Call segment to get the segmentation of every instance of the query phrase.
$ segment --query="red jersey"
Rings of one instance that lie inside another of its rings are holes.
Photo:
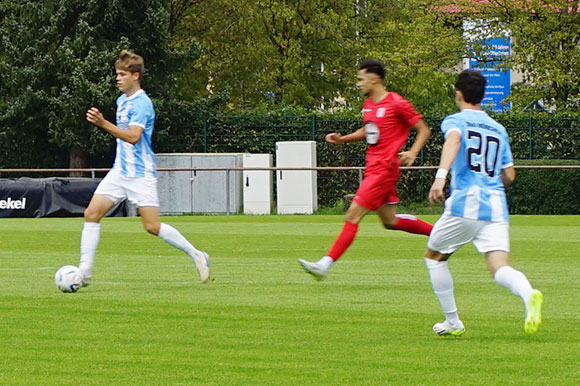
[[[393,92],[388,92],[385,98],[375,104],[371,98],[367,98],[363,105],[363,121],[368,148],[367,149],[366,164],[367,168],[374,164],[380,163],[382,164],[386,163],[399,165],[398,154],[401,150],[407,141],[410,127],[415,124],[424,117],[416,112],[411,103],[401,96]]]

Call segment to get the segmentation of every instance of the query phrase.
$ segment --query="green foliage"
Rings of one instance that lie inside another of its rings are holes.
[[[523,11],[516,13],[509,24],[514,36],[514,54],[512,60],[514,67],[520,69],[524,74],[524,81],[529,87],[516,89],[513,100],[522,104],[526,104],[530,101],[541,99],[558,108],[578,109],[580,105],[580,49],[579,51],[580,38],[578,31],[580,24],[580,14],[577,9],[579,4],[565,0],[539,1],[532,1],[530,5],[535,11],[532,15]]]
[[[203,51],[201,61],[184,74],[188,81],[184,82],[184,88],[195,86],[198,90],[198,95],[207,95],[209,89],[213,92],[229,91],[233,102],[240,105],[259,104],[272,98],[277,102],[311,107],[332,99],[345,89],[353,86],[352,67],[356,60],[354,20],[355,6],[349,1],[338,0],[286,1],[263,0],[250,2],[243,0],[210,0],[192,4],[181,26],[181,33],[175,40],[195,37]]]
[[[524,214],[563,214],[576,215],[580,214],[580,201],[577,196],[580,191],[580,169],[518,169],[515,183],[507,189],[508,205],[511,213]],[[564,160],[528,160],[518,162],[517,165],[580,165],[580,161]]]
[[[143,85],[151,95],[167,99],[176,85],[170,74],[178,70],[186,60],[191,61],[195,54],[192,49],[176,50],[169,47],[168,14],[165,1],[155,0],[140,1],[48,0],[42,1],[0,2],[0,53],[0,136],[14,143],[1,164],[11,166],[46,165],[45,154],[67,153],[70,149],[79,148],[90,154],[96,155],[111,149],[111,137],[85,121],[86,110],[93,106],[98,107],[108,119],[114,120],[115,100],[118,96],[113,65],[121,49],[128,48],[143,56],[147,65]],[[65,157],[60,154],[47,159],[60,160]],[[31,138],[38,142],[29,150]]]
[[[412,1],[399,0],[393,1],[375,1],[364,2],[368,9],[363,10],[365,17],[359,18],[362,25],[361,40],[362,56],[381,59],[385,63],[387,72],[386,77],[387,88],[404,96],[414,104],[418,111],[427,116],[444,116],[456,109],[452,86],[457,66],[467,49],[462,36],[461,21],[446,13],[433,11],[433,2],[420,0]]]
[[[187,102],[174,99],[154,98],[153,101],[156,111],[155,129],[153,139],[154,143],[153,145],[156,152],[202,152],[207,150],[204,145],[207,141],[205,137],[207,133],[204,129],[207,125],[207,116],[213,116],[224,102],[225,95],[218,95],[213,97],[198,100],[194,102]]]
[[[491,115],[508,129],[510,137],[512,151],[515,159],[579,159],[577,148],[580,138],[580,120],[577,114],[561,112],[556,114],[503,113]]]
[[[177,0],[105,0],[86,0],[0,1],[0,142],[5,150],[0,157],[0,167],[65,167],[70,149],[80,149],[91,155],[90,166],[111,166],[114,143],[110,136],[84,121],[87,107],[98,106],[112,121],[117,93],[112,66],[120,49],[129,47],[145,57],[147,70],[143,86],[154,99],[157,115],[154,145],[157,152],[274,152],[277,140],[316,140],[319,166],[364,166],[364,143],[329,147],[323,137],[334,130],[346,134],[359,128],[362,97],[354,87],[358,61],[370,56],[384,60],[387,68],[386,87],[408,98],[423,115],[441,118],[456,109],[451,86],[459,60],[467,54],[461,26],[463,17],[479,19],[486,14],[489,33],[509,27],[513,38],[514,55],[509,63],[524,72],[527,85],[516,86],[511,96],[515,111],[539,98],[560,108],[555,115],[500,114],[495,117],[509,129],[515,159],[576,159],[580,134],[577,110],[566,114],[563,109],[578,107],[579,74],[576,28],[580,13],[567,11],[568,1],[560,0],[527,2],[534,12],[513,1],[465,2],[460,14],[443,12],[434,7],[462,2],[417,0],[315,1]],[[357,188],[360,176],[357,170],[341,172],[318,172],[321,205],[330,206]],[[424,202],[432,177],[432,171],[402,172],[399,189],[404,205]],[[437,166],[441,149],[440,119],[427,119],[435,131],[417,163]],[[340,110],[319,112],[321,106]]]
[[[277,141],[310,140],[317,141],[317,166],[346,166],[363,167],[366,148],[364,141],[336,146],[327,144],[323,138],[330,132],[349,133],[360,128],[360,113],[347,110],[303,115],[303,109],[281,106],[278,112],[270,109],[268,114],[261,111],[228,111],[235,115],[202,117],[194,115],[176,115],[176,119],[180,116],[187,118],[174,121],[175,126],[169,126],[170,122],[161,125],[178,130],[179,135],[171,135],[169,131],[161,131],[157,138],[157,148],[159,152],[230,152],[275,153],[275,145]],[[516,165],[529,158],[540,159],[540,163],[548,160],[579,159],[575,144],[580,143],[580,120],[563,113],[561,118],[549,114],[539,115],[505,113],[492,115],[508,129]],[[361,176],[360,169],[346,171],[318,171],[318,192],[319,206],[332,207],[346,195],[356,192]],[[398,190],[403,205],[422,205],[427,198],[435,170],[402,170],[398,186]],[[425,119],[432,129],[432,136],[421,153],[415,165],[437,166],[444,141],[439,127],[442,119]],[[514,190],[513,202],[528,201],[528,205],[541,208],[537,213],[552,213],[541,199],[520,190]],[[527,213],[527,209],[518,204],[511,208],[512,213]],[[574,213],[576,206],[572,205],[553,213]],[[414,131],[410,132],[409,146],[414,139]],[[562,192],[568,192],[570,188],[562,186]],[[523,176],[537,171],[523,171]],[[522,185],[527,186],[524,178]],[[519,177],[514,186],[519,184]],[[551,185],[543,184],[547,188]]]
[[[475,20],[479,20],[489,26],[490,34],[497,35],[504,34],[507,27],[512,40],[512,54],[502,66],[519,70],[523,75],[523,82],[514,87],[508,101],[513,102],[513,109],[517,111],[531,103],[540,100],[546,105],[559,109],[577,110],[580,105],[580,52],[578,48],[580,41],[578,30],[580,23],[580,14],[577,2],[566,0],[531,0],[523,2],[519,1],[499,0],[490,2],[482,2],[462,1],[463,4],[469,3],[469,7],[464,8],[465,12]]]
[[[367,57],[374,57],[384,60],[388,68],[387,84],[389,88],[405,95],[424,113],[437,116],[448,112],[454,108],[453,99],[449,97],[452,69],[460,62],[463,50],[461,31],[455,21],[445,15],[431,10],[431,2],[426,0],[404,1],[373,0],[357,2],[346,0],[283,1],[265,0],[250,2],[243,0],[210,0],[192,4],[183,20],[177,41],[189,39],[194,36],[203,52],[202,59],[180,77],[180,92],[190,98],[227,90],[236,106],[255,106],[269,100],[276,104],[296,105],[308,108],[361,105],[361,97],[355,86],[358,62]]]

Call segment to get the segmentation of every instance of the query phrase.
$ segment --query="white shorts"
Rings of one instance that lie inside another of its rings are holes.
[[[434,251],[444,254],[450,254],[456,251],[463,245],[469,242],[473,243],[478,252],[483,253],[494,251],[502,251],[509,252],[509,224],[506,222],[496,222],[476,220],[443,214],[439,220],[435,223],[427,244],[428,248]]]
[[[124,176],[117,170],[111,170],[99,184],[94,193],[105,196],[116,204],[122,200],[127,199],[138,207],[159,207],[159,202],[157,188],[157,178],[151,177],[132,178]]]

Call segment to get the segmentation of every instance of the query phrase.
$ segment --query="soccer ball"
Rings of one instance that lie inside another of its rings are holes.
[[[83,283],[83,275],[79,268],[75,266],[71,265],[65,265],[58,270],[55,275],[55,283],[58,289],[66,293],[73,293],[78,291],[78,289],[82,287]]]

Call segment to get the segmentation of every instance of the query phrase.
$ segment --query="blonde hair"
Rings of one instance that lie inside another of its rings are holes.
[[[126,50],[122,50],[117,61],[115,63],[115,68],[121,69],[135,73],[136,72],[140,73],[140,78],[142,77],[144,70],[144,61],[142,57],[130,51]]]

